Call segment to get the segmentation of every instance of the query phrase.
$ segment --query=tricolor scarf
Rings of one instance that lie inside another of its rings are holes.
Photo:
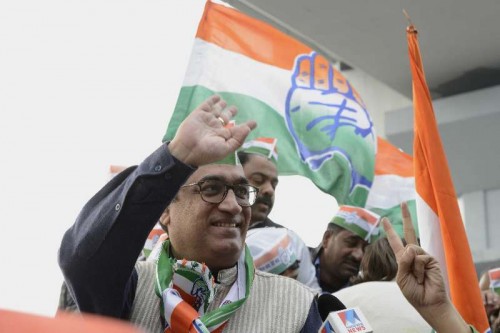
[[[206,265],[194,261],[178,260],[170,256],[170,243],[168,239],[161,244],[162,249],[158,255],[156,269],[156,283],[155,292],[161,300],[161,315],[165,323],[165,333],[190,332],[221,332],[228,320],[246,300],[250,292],[254,277],[254,265],[250,252],[246,246],[237,263],[237,279],[233,284],[225,298],[217,309],[207,312],[208,307],[214,298],[215,279]]]

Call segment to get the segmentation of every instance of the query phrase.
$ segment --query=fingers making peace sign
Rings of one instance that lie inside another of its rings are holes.
[[[388,240],[395,254],[398,265],[398,271],[396,279],[404,295],[415,307],[422,306],[438,305],[444,302],[448,299],[443,278],[437,260],[425,252],[419,245],[408,208],[407,203],[401,205],[402,212],[404,236],[407,243],[405,247],[399,236],[395,231],[387,218],[382,219],[383,226],[387,234]]]
[[[469,327],[461,317],[452,304],[447,294],[445,285],[438,261],[433,257],[427,253],[419,246],[412,220],[406,203],[401,203],[404,238],[408,245],[405,246],[387,218],[383,218],[382,223],[390,245],[395,254],[398,265],[398,270],[396,278],[397,283],[403,294],[409,302],[436,331],[441,333],[454,332],[471,332]]]

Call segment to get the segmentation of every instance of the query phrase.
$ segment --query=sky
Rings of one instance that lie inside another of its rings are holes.
[[[63,278],[57,263],[57,253],[63,234],[72,224],[83,206],[109,179],[108,166],[138,164],[159,146],[177,99],[189,58],[196,29],[203,10],[205,0],[162,1],[156,0],[0,0],[0,258],[3,265],[0,277],[0,308],[45,315],[54,315]],[[317,189],[309,180],[296,176],[281,177],[271,218],[297,232],[309,246],[317,246],[327,224],[337,209],[335,200]]]

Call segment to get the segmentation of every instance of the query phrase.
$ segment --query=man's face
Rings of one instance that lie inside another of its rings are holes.
[[[348,282],[350,277],[357,275],[367,242],[355,234],[345,229],[343,229],[335,234],[330,230],[326,231],[322,241],[323,249],[323,256],[322,261],[321,269],[326,271],[330,275],[334,276],[336,280]]]
[[[271,211],[274,203],[274,196],[276,187],[278,183],[278,174],[276,165],[265,157],[255,154],[250,154],[247,162],[243,166],[244,172],[250,183],[252,185],[259,188],[259,193],[256,201],[252,208],[251,224],[265,220]]]
[[[244,242],[249,224],[251,212],[250,207],[242,207],[237,202],[234,192],[230,189],[225,199],[220,204],[214,204],[203,201],[200,195],[198,186],[191,186],[180,189],[175,200],[171,203],[162,217],[162,223],[167,226],[168,232],[174,255],[177,259],[187,259],[206,263],[211,270],[218,270],[233,266],[237,261],[244,247]],[[221,165],[209,165],[198,168],[185,183],[187,184],[196,183],[202,180],[211,179],[218,179],[232,185],[237,184],[248,183],[241,166]]]

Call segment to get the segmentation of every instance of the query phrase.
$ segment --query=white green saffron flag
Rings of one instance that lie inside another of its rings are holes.
[[[410,211],[415,229],[418,235],[418,226],[416,212],[416,199],[415,180],[413,168],[413,158],[398,148],[387,141],[379,137],[378,139],[374,179],[365,208],[376,213],[381,217],[388,217],[397,233],[403,238],[403,230],[400,204],[406,202]],[[381,235],[384,233],[381,227]]]
[[[277,138],[279,152],[278,171],[280,175],[301,175],[309,178],[323,191],[335,197],[338,203],[364,207],[374,178],[374,166],[377,141],[372,121],[360,96],[348,81],[323,57],[310,48],[267,24],[226,6],[208,1],[199,25],[185,79],[173,114],[163,141],[172,139],[181,121],[201,102],[214,93],[221,95],[230,104],[236,105],[239,111],[235,119],[237,123],[252,119],[257,121],[258,126],[249,138],[268,137]]]

